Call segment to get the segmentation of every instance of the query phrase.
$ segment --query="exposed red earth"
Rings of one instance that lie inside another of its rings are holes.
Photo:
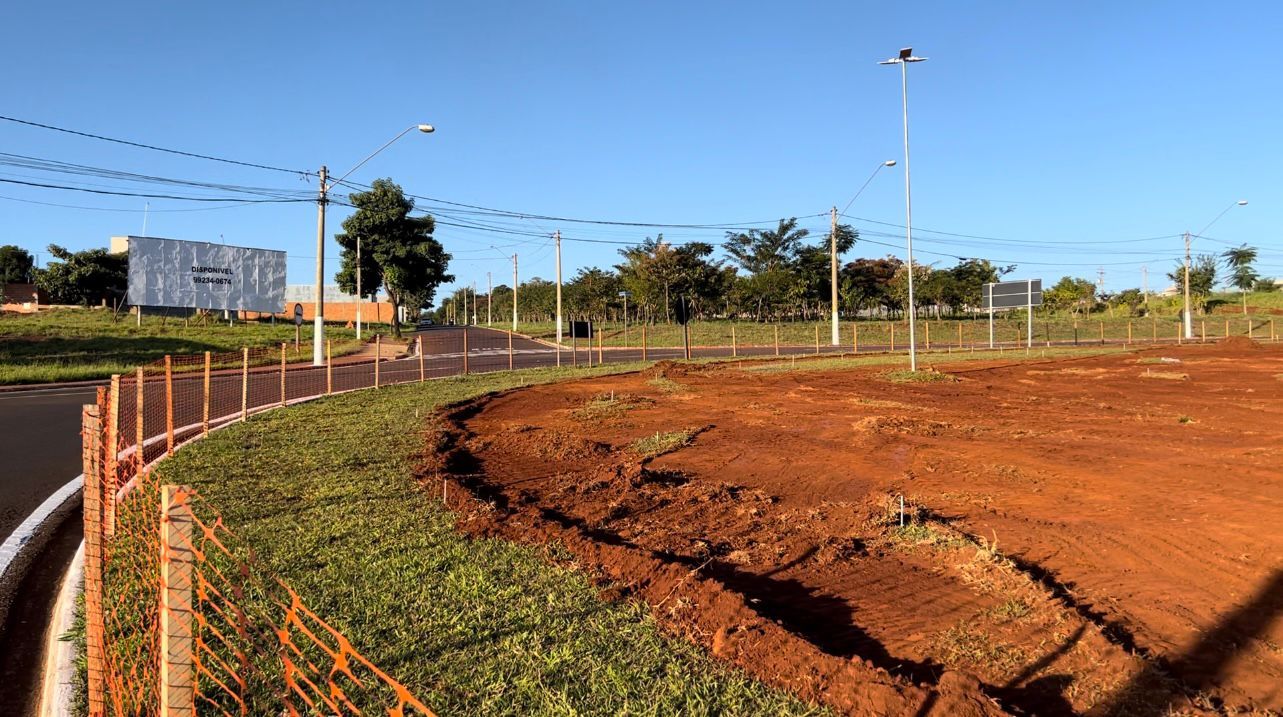
[[[1283,709],[1283,349],[1244,341],[1038,362],[938,363],[941,381],[896,383],[879,366],[826,371],[779,371],[766,364],[699,366],[660,364],[646,372],[526,388],[455,406],[431,432],[424,480],[447,481],[464,530],[533,543],[559,542],[612,591],[647,601],[663,624],[761,679],[850,714],[1138,714]],[[907,527],[899,528],[901,494],[905,498]]]

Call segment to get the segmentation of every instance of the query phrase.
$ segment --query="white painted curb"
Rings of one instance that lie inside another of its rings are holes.
[[[83,586],[84,545],[82,541],[63,579],[55,605],[52,618],[46,638],[45,655],[39,712],[39,717],[63,717],[72,714],[71,705],[75,690],[77,646],[75,642],[60,640],[62,636],[72,629],[75,619],[76,599]]]

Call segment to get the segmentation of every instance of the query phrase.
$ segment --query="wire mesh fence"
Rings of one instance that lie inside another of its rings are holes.
[[[475,327],[451,327],[421,332],[399,344],[376,337],[361,354],[335,359],[327,352],[323,366],[295,362],[301,355],[293,346],[169,357],[113,378],[83,414],[86,653],[90,715],[248,714],[432,714],[407,688],[374,665],[325,620],[308,609],[301,597],[253,559],[253,553],[200,495],[189,488],[160,485],[150,468],[183,444],[259,412],[328,395],[460,375],[552,366],[570,367],[664,359],[905,351],[908,343],[907,323],[862,321],[842,324],[835,346],[829,324],[737,326],[692,323],[679,335],[667,326],[597,327],[591,337],[566,336],[562,344],[521,334]],[[1159,320],[1034,322],[1006,319],[993,322],[993,346],[1022,347],[1031,340],[1041,346],[1185,342],[1179,322]],[[990,347],[989,323],[921,320],[914,337],[920,351],[980,350]],[[1195,342],[1238,336],[1278,341],[1273,320],[1208,318],[1194,323]]]

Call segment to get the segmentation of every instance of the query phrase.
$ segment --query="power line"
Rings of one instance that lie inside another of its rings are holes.
[[[239,197],[233,198],[199,197],[117,191],[31,182],[4,178],[0,178],[0,182],[33,187],[71,191],[76,191],[102,195],[165,199],[183,201],[257,204],[262,203],[290,203],[315,201],[308,199],[265,199],[247,200]]]
[[[248,162],[161,147],[64,128],[6,116],[0,116],[0,120],[88,138],[171,154],[266,170],[309,176],[314,173]]]

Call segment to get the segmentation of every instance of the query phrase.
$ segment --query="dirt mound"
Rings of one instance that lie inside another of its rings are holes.
[[[1250,350],[1257,351],[1264,350],[1263,346],[1252,339],[1245,336],[1232,336],[1221,339],[1217,342],[1219,346],[1236,350]]]
[[[661,360],[642,372],[643,376],[648,379],[667,378],[672,379],[690,376],[707,374],[717,369],[707,365],[698,365],[670,360]]]

